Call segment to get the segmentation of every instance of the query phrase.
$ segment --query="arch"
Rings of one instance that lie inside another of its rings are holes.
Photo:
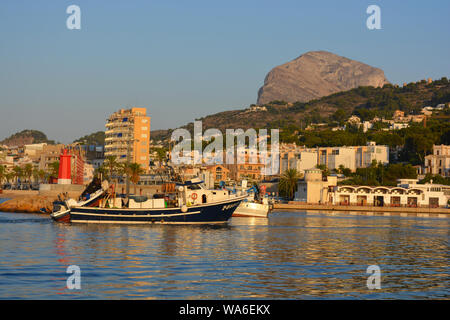
[[[346,185],[344,186],[340,186],[338,190],[340,192],[351,192],[351,193],[355,192],[356,188],[356,187]]]
[[[407,193],[408,194],[415,194],[419,195],[423,193],[423,190],[416,188],[412,188],[408,190]]]
[[[364,193],[372,193],[372,189],[373,190],[371,187],[365,186],[360,186],[362,187],[358,187],[356,190],[356,191],[358,194],[361,190]]]
[[[391,192],[389,193],[394,194],[406,194],[407,190],[407,189],[400,187],[395,187],[390,190]],[[397,191],[397,193],[393,193],[395,192]]]
[[[373,193],[377,193],[378,189],[379,191],[380,189],[381,193],[385,194],[389,192],[389,188],[381,186],[377,186],[379,187],[375,187],[373,190]]]

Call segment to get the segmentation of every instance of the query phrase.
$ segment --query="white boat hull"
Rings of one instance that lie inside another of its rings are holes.
[[[241,204],[237,207],[232,216],[235,217],[254,217],[267,218],[270,210],[270,208],[269,204],[262,204],[254,202],[241,202]]]

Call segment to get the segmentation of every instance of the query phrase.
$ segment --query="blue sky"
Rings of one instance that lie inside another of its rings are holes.
[[[51,139],[67,142],[94,131],[103,130],[106,117],[123,106],[146,106],[152,118],[152,129],[174,128],[202,116],[226,110],[241,109],[256,101],[258,89],[262,86],[265,76],[273,67],[291,60],[308,51],[325,50],[381,68],[392,83],[410,82],[430,77],[435,79],[450,75],[449,0],[421,1],[371,1],[357,0],[337,1],[329,0],[307,1],[233,1],[99,1],[46,1],[1,0],[0,6],[0,139],[25,128],[41,130]],[[76,3],[81,9],[81,30],[67,30],[66,25],[66,7]],[[381,7],[381,30],[368,30],[366,9],[371,3]]]

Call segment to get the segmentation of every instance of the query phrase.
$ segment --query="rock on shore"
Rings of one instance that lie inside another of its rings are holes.
[[[53,207],[53,202],[56,198],[48,196],[32,195],[25,195],[23,196],[19,196],[12,199],[6,201],[0,204],[0,211],[7,212],[35,213],[43,213],[39,210],[42,208],[45,208],[47,212],[51,212]]]

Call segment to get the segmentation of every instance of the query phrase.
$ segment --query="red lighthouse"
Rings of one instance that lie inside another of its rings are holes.
[[[71,184],[71,155],[67,154],[67,150],[65,148],[60,156],[59,171],[58,180],[58,184]]]

